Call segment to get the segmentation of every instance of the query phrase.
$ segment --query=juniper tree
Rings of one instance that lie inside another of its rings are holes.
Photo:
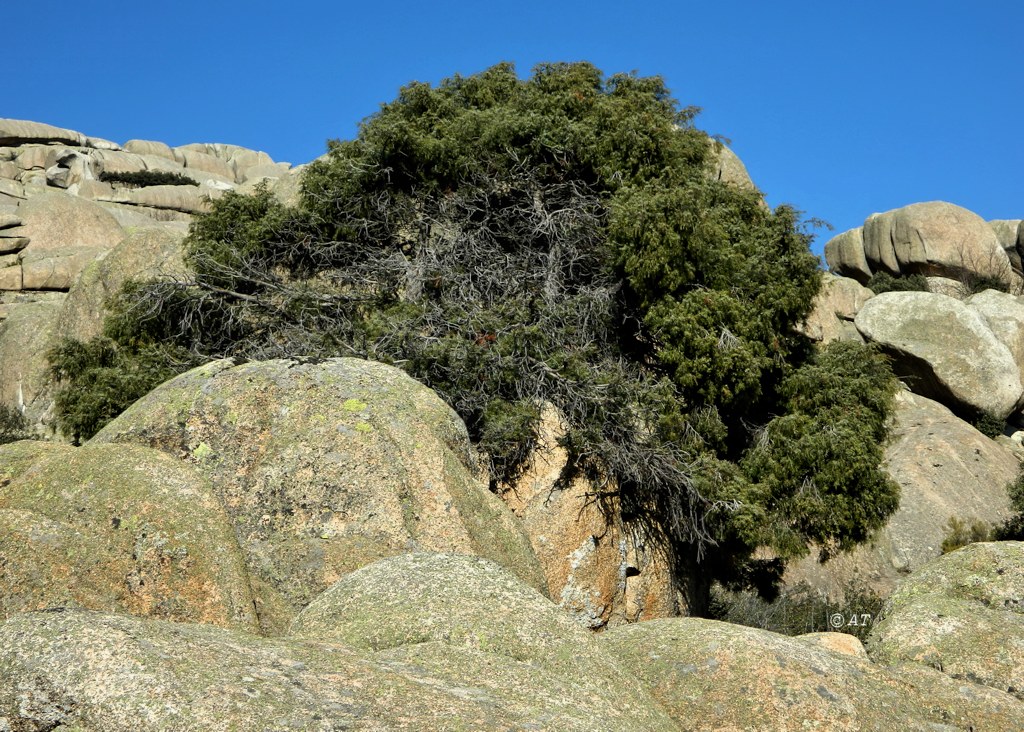
[[[186,244],[190,278],[132,283],[116,303],[105,330],[127,359],[143,353],[149,365],[162,348],[178,365],[216,357],[357,356],[398,365],[439,393],[459,414],[489,461],[493,489],[513,484],[535,446],[542,405],[553,404],[568,425],[562,442],[570,458],[561,479],[587,475],[595,498],[663,549],[692,613],[705,613],[712,580],[770,590],[783,560],[806,553],[811,541],[828,554],[863,540],[896,508],[897,488],[878,468],[894,381],[880,355],[858,345],[842,344],[816,352],[795,327],[807,316],[821,277],[797,212],[785,206],[769,210],[756,190],[724,183],[711,174],[719,144],[693,126],[697,109],[679,107],[660,78],[621,74],[607,77],[587,63],[541,65],[523,81],[508,64],[437,84],[412,83],[363,123],[355,140],[329,142],[329,152],[304,172],[301,205],[287,208],[263,188],[251,197],[228,193],[194,223]],[[760,564],[751,559],[762,546],[774,551],[780,561]]]

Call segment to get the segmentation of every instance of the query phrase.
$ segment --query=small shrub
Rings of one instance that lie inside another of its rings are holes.
[[[894,291],[929,291],[928,281],[924,275],[916,274],[896,277],[884,272],[880,272],[873,275],[865,285],[876,294]]]
[[[978,431],[990,438],[994,438],[1004,434],[1005,426],[1005,420],[988,413],[982,413],[969,421]]]
[[[136,400],[167,379],[196,364],[187,357],[175,368],[173,358],[176,354],[166,347],[153,346],[132,350],[120,348],[110,338],[98,337],[86,342],[66,338],[48,353],[52,376],[62,384],[55,397],[55,407],[58,429],[76,444],[91,437]]]
[[[994,528],[991,538],[998,541],[1024,541],[1024,466],[1021,471],[1013,482],[1007,485],[1007,491],[1010,498],[1011,508],[1015,513],[1001,525]]]
[[[979,519],[964,520],[951,515],[947,523],[947,534],[941,545],[941,552],[945,554],[972,543],[988,541],[991,539],[992,529],[989,524]]]
[[[776,632],[791,636],[814,632],[845,632],[865,641],[873,620],[881,611],[883,598],[875,592],[857,581],[850,581],[843,589],[844,598],[841,603],[824,597],[803,582],[782,593],[770,603],[751,590],[735,592],[716,587],[713,591],[711,617],[727,622]]]
[[[136,187],[163,185],[183,185],[198,186],[197,182],[183,174],[167,171],[146,170],[135,172],[101,172],[98,179],[102,182],[115,183]]]
[[[4,444],[34,437],[30,434],[28,423],[24,416],[17,409],[4,405],[0,405],[0,444]]]
[[[959,278],[969,294],[974,294],[989,290],[995,290],[1003,292],[1010,292],[1010,287],[1003,279],[992,276],[987,276],[974,273],[969,273]]]

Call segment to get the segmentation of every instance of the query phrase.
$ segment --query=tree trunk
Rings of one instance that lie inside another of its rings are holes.
[[[706,547],[702,560],[698,558],[697,545],[690,544],[681,550],[679,563],[681,587],[687,606],[687,615],[697,617],[708,617],[710,609],[711,591],[713,580],[713,573],[710,553]]]

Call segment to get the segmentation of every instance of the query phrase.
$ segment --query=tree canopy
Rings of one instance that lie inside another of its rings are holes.
[[[757,583],[781,565],[753,562],[754,551],[765,546],[783,560],[806,552],[811,541],[828,554],[866,538],[896,508],[898,489],[878,468],[895,381],[880,355],[858,344],[836,344],[817,351],[796,331],[820,286],[820,273],[798,214],[788,206],[769,210],[755,189],[721,181],[713,174],[719,144],[694,126],[695,108],[680,108],[660,78],[603,74],[589,63],[540,65],[523,81],[509,63],[435,86],[413,82],[362,124],[356,140],[329,142],[329,152],[306,169],[299,207],[284,206],[265,187],[251,197],[228,193],[195,222],[186,243],[191,279],[131,283],[116,303],[105,333],[115,347],[134,381],[121,398],[138,397],[138,375],[176,368],[217,357],[356,356],[396,364],[434,389],[453,406],[488,459],[494,489],[513,484],[535,445],[542,405],[552,404],[565,420],[568,463],[563,480],[582,473],[591,479],[596,498],[665,551],[692,612],[704,612],[712,578],[736,585]],[[91,369],[80,361],[60,372],[69,384],[86,382]]]

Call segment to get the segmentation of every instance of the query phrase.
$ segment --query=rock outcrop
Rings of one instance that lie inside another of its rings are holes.
[[[893,275],[921,274],[955,279],[976,278],[1001,282],[1008,286],[1014,283],[1012,264],[993,227],[971,211],[949,203],[936,201],[916,204],[869,216],[861,228],[845,232],[826,243],[825,252],[828,265],[836,274],[855,278],[863,283],[874,273],[883,272]]]
[[[986,685],[1024,700],[1024,543],[1020,542],[974,543],[944,556],[913,575],[888,599],[880,620],[873,626],[867,649],[874,660],[881,663],[909,662],[936,669],[949,676]]]
[[[630,675],[625,673],[584,628],[542,596],[493,563],[477,557],[413,553],[381,561],[351,573],[329,589],[294,619],[289,636],[322,641],[336,640],[364,652],[373,652],[376,659],[421,668],[448,684],[473,686],[560,715],[577,704],[604,721],[602,726],[612,729],[626,728],[643,719],[654,728],[667,723],[654,704],[637,705],[636,700],[645,698],[647,690]],[[526,688],[518,688],[517,679],[527,681]]]
[[[595,489],[579,476],[567,486],[560,486],[558,479],[567,461],[567,453],[557,443],[565,428],[556,411],[548,405],[543,411],[536,447],[523,474],[515,485],[502,493],[502,497],[522,523],[545,573],[551,596],[565,610],[586,626],[594,629],[678,614],[681,609],[665,558],[645,541],[642,535],[625,527],[614,503],[602,505],[594,499]]]
[[[231,527],[209,484],[195,470],[158,451],[132,445],[100,445],[78,448],[60,447],[39,452],[30,460],[32,442],[27,449],[0,445],[0,461],[6,462],[9,453],[20,465],[0,493],[0,620],[25,611],[71,607],[251,629],[256,629],[256,617],[242,558]]]
[[[176,377],[136,402],[88,443],[134,443],[157,448],[196,466],[212,483],[234,525],[252,576],[262,628],[277,633],[311,600],[346,573],[381,558],[417,549],[481,555],[502,564],[539,589],[546,590],[545,579],[527,538],[514,516],[476,475],[475,457],[462,421],[438,396],[396,368],[355,359],[331,359],[319,362],[284,360],[238,364],[228,361],[213,362]]]
[[[180,272],[180,243],[194,214],[209,210],[210,202],[229,190],[286,180],[282,195],[296,201],[297,183],[289,163],[275,163],[267,154],[232,145],[193,144],[172,148],[163,143],[135,140],[122,145],[68,130],[28,121],[0,119],[0,404],[20,410],[39,434],[53,437],[51,386],[44,355],[63,336],[86,338],[98,332],[105,298],[127,278]],[[75,290],[65,310],[45,293],[62,293]],[[167,185],[166,176],[181,184]]]
[[[695,719],[702,729],[739,730],[796,730],[808,729],[851,730],[1007,730],[1024,724],[1024,704],[1007,693],[956,682],[935,670],[909,667],[882,668],[856,655],[832,652],[817,644],[756,629],[696,618],[670,618],[616,628],[602,635],[599,641],[641,680],[682,729],[691,729]]]
[[[295,635],[270,640],[216,627],[72,611],[20,614],[0,626],[0,729],[75,729],[83,732],[233,729],[577,730],[610,729],[641,732],[678,729],[641,684],[623,671],[597,643],[540,594],[486,560],[450,555],[412,555],[380,562],[350,575],[297,618]]]
[[[1010,450],[979,432],[940,404],[904,390],[897,395],[895,420],[891,442],[886,448],[884,468],[901,488],[900,507],[871,542],[820,564],[815,556],[807,557],[787,567],[786,582],[792,585],[803,581],[833,597],[841,597],[849,584],[862,584],[883,595],[888,595],[910,574],[940,556],[949,518],[954,517],[967,521],[975,519],[991,524],[1001,523],[1011,514],[1006,486],[1017,477],[1019,462]]]
[[[874,296],[873,292],[860,284],[854,279],[836,276],[827,272],[823,276],[822,288],[813,302],[812,311],[799,330],[813,340],[823,344],[835,340],[864,340],[853,323],[856,315],[867,301]]]
[[[855,326],[867,340],[879,344],[892,356],[894,369],[908,384],[913,391],[946,404],[956,411],[967,416],[983,414],[1005,419],[1018,407],[1024,390],[1019,369],[1011,351],[992,331],[978,311],[952,298],[927,292],[887,292],[868,300],[856,315]]]

